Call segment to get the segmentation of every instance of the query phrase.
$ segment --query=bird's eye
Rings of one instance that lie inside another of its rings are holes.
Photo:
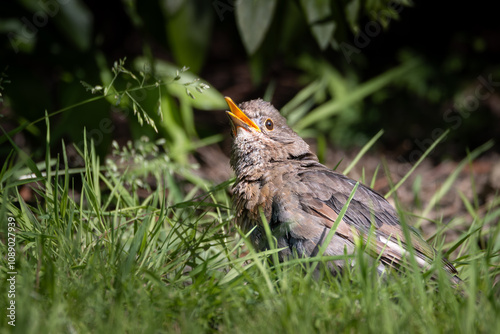
[[[274,125],[271,119],[267,119],[265,122],[265,125],[267,129],[271,131],[272,130],[273,130]]]

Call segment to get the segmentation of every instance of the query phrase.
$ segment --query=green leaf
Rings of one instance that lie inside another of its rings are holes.
[[[236,2],[236,18],[239,31],[244,45],[248,54],[253,54],[259,47],[262,43],[272,21],[275,8],[276,8],[277,0],[240,0]]]
[[[354,0],[352,1],[346,5],[345,9],[346,19],[352,31],[357,31],[358,26],[358,22],[360,7],[360,1],[358,0]]]
[[[419,63],[417,60],[413,60],[387,71],[372,79],[360,85],[354,90],[350,91],[348,95],[339,97],[329,101],[317,107],[295,124],[293,127],[295,131],[301,131],[315,123],[322,121],[329,117],[342,111],[356,103],[361,102],[363,99],[398,79],[406,75],[417,67]]]
[[[91,12],[87,7],[83,1],[71,1],[61,7],[61,14],[55,17],[55,21],[61,31],[82,51],[87,50],[90,48],[92,40],[92,34],[93,16]]]
[[[312,33],[321,49],[323,50],[327,47],[335,29],[336,25],[333,20],[326,20],[331,15],[330,0],[301,0],[301,4],[304,11]]]
[[[199,2],[194,0],[190,0],[184,2],[180,8],[176,10],[174,15],[170,15],[172,9],[169,1],[163,3],[164,16],[167,18],[166,25],[168,41],[173,53],[176,63],[180,66],[186,66],[196,73],[200,71],[204,62],[209,43],[213,25],[213,10],[209,2]]]
[[[184,0],[164,0],[162,1],[163,7],[168,14],[173,15],[177,13],[177,12],[185,2]]]
[[[18,19],[12,18],[7,18],[3,17],[0,23],[0,33],[7,36],[10,43],[9,43],[15,53],[20,52],[26,53],[30,53],[34,50],[37,40],[37,34],[29,35],[23,33],[23,29],[26,29],[24,23]]]
[[[90,47],[91,43],[92,31],[93,15],[84,2],[80,0],[66,1],[61,2],[55,1],[21,0],[22,5],[36,15],[40,13],[46,15],[47,19],[53,20],[62,34],[76,46],[79,50],[84,51]]]

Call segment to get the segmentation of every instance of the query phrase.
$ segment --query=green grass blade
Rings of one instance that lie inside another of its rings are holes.
[[[343,174],[348,175],[348,174],[355,166],[362,157],[374,144],[383,134],[384,132],[385,131],[381,130],[367,143],[366,143],[356,156],[346,168],[344,169]]]
[[[300,131],[310,126],[315,123],[327,118],[360,101],[397,79],[405,75],[412,70],[418,65],[418,61],[409,61],[374,78],[360,85],[347,96],[330,101],[321,105],[309,113],[295,124],[294,130]]]
[[[461,161],[453,172],[445,181],[438,191],[432,196],[427,206],[423,211],[422,216],[426,217],[433,208],[450,189],[457,178],[470,159],[474,160],[481,154],[488,150],[493,146],[494,142],[493,141],[489,141],[472,151],[469,156]],[[422,219],[419,219],[415,225],[419,227],[422,222]]]
[[[386,199],[392,195],[406,180],[414,171],[420,164],[434,149],[449,133],[449,130],[446,130],[439,138],[435,140],[431,146],[426,150],[418,160],[412,167],[405,175],[396,185],[397,186],[392,187],[388,193],[384,196]]]
[[[328,247],[335,234],[337,229],[345,214],[349,206],[349,205],[355,194],[359,185],[358,181],[353,188],[346,202],[340,211],[332,227],[321,245],[317,254],[315,257],[316,259],[321,260],[324,253]],[[308,270],[307,275],[307,279],[311,278],[319,262],[315,262]]]

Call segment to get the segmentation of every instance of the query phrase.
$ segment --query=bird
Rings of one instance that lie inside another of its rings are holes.
[[[413,256],[421,271],[429,270],[438,252],[423,239],[417,231],[409,226],[406,235],[396,210],[387,200],[373,189],[321,164],[306,142],[287,125],[287,121],[272,104],[261,99],[250,100],[237,106],[230,97],[224,97],[230,109],[226,113],[230,120],[233,138],[230,163],[236,177],[232,192],[236,224],[247,234],[252,244],[259,252],[270,248],[264,224],[268,226],[279,250],[278,257],[280,262],[296,257],[306,258],[317,256],[321,248],[325,252],[321,255],[332,256],[352,255],[361,241],[366,244],[365,253],[377,263],[376,270],[381,276],[393,268],[397,273],[409,267],[408,256]],[[440,257],[441,264],[453,284],[461,282],[456,269],[446,258]],[[329,267],[333,274],[340,274],[350,263],[345,260],[332,260]],[[354,189],[354,193],[341,220],[336,221]],[[335,231],[328,245],[323,246],[332,227]]]

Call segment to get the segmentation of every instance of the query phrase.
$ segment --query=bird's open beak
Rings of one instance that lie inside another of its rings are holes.
[[[233,133],[236,137],[237,133],[237,128],[240,127],[248,131],[252,128],[259,132],[261,132],[260,128],[250,119],[249,119],[233,101],[230,97],[224,97],[231,111],[226,111],[227,115],[228,115],[231,121],[233,129]]]

